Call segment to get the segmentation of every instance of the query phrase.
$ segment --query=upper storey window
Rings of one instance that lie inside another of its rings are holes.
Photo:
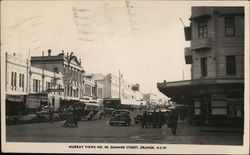
[[[235,56],[231,55],[230,56],[226,56],[226,71],[227,75],[236,75],[236,60]]]
[[[202,77],[206,77],[207,75],[207,58],[205,57],[206,58],[201,58],[200,61],[201,71],[201,75]]]
[[[235,36],[235,18],[231,16],[226,16],[225,19],[225,36]]]
[[[208,36],[208,31],[207,22],[205,21],[199,21],[198,24],[198,38],[207,38]]]

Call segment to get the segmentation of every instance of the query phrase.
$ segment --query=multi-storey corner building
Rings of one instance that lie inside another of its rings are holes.
[[[73,53],[69,54],[65,54],[63,50],[61,54],[55,55],[51,55],[52,50],[48,49],[48,55],[44,56],[32,56],[30,61],[32,66],[37,67],[43,69],[43,68],[50,71],[57,73],[61,72],[63,74],[64,80],[64,96],[65,102],[74,101],[76,101],[84,97],[84,75],[85,71],[81,65],[81,59],[77,58]]]
[[[190,109],[190,118],[196,122],[210,124],[220,123],[235,124],[243,124],[244,100],[244,7],[192,7],[192,14],[190,20],[190,27],[185,27],[185,36],[187,41],[191,41],[190,47],[186,47],[184,50],[186,64],[191,64],[191,80],[159,83],[157,85],[160,91],[178,103],[189,105]]]

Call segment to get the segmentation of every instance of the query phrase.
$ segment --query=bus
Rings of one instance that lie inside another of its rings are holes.
[[[101,118],[105,115],[104,114],[99,105],[95,103],[92,103],[84,102],[81,101],[79,102],[74,103],[73,108],[75,113],[78,117],[78,120],[86,120],[99,119],[103,119]]]

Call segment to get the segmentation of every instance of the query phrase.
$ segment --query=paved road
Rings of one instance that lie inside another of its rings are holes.
[[[131,127],[127,126],[110,126],[108,122],[110,118],[105,118],[101,120],[83,121],[79,121],[79,127],[72,128],[62,127],[64,121],[52,123],[54,124],[44,123],[28,124],[7,126],[6,134],[7,136],[7,141],[12,142],[70,142],[103,143],[142,143],[175,144],[199,144],[232,145],[242,145],[242,140],[243,134],[240,132],[225,132],[215,131],[217,132],[202,131],[200,127],[189,126],[188,124],[184,123],[178,123],[177,135],[172,135],[170,128],[164,126],[160,129],[151,128],[145,129],[140,128],[140,126],[133,123],[133,121]]]

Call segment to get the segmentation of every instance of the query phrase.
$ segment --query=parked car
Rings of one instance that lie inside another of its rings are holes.
[[[110,122],[110,126],[117,125],[125,125],[130,126],[131,124],[131,117],[130,119],[129,115],[122,114],[118,114],[114,116],[110,119],[109,124]]]
[[[113,110],[112,117],[109,122],[110,124],[110,126],[117,125],[125,125],[130,126],[131,124],[130,112],[127,110],[115,110],[114,112]]]
[[[119,114],[130,115],[130,112],[127,110],[122,109],[120,110],[114,110],[112,113],[113,118],[114,116]]]
[[[153,126],[154,122],[154,117],[157,117],[155,118],[157,119],[155,123],[157,124],[155,125],[161,128],[164,123],[166,123],[166,118],[168,114],[168,110],[157,110],[154,112],[156,112],[155,116],[154,116],[153,115],[154,111],[153,110],[152,110],[148,112],[149,117],[147,118],[149,119],[148,122],[149,120],[148,124],[149,126]]]
[[[27,114],[29,115],[15,116],[7,116],[6,119],[6,124],[9,125],[14,124],[18,124],[31,123],[38,122],[38,118],[36,114]]]
[[[154,126],[154,122],[156,127],[160,127],[160,129],[165,122],[166,124],[166,119],[168,115],[169,111],[170,110],[162,109],[160,110],[156,110],[154,115],[154,110],[151,110],[147,111],[147,123],[149,127]],[[142,114],[138,114],[134,119],[135,124],[140,124],[142,120],[143,115]]]

